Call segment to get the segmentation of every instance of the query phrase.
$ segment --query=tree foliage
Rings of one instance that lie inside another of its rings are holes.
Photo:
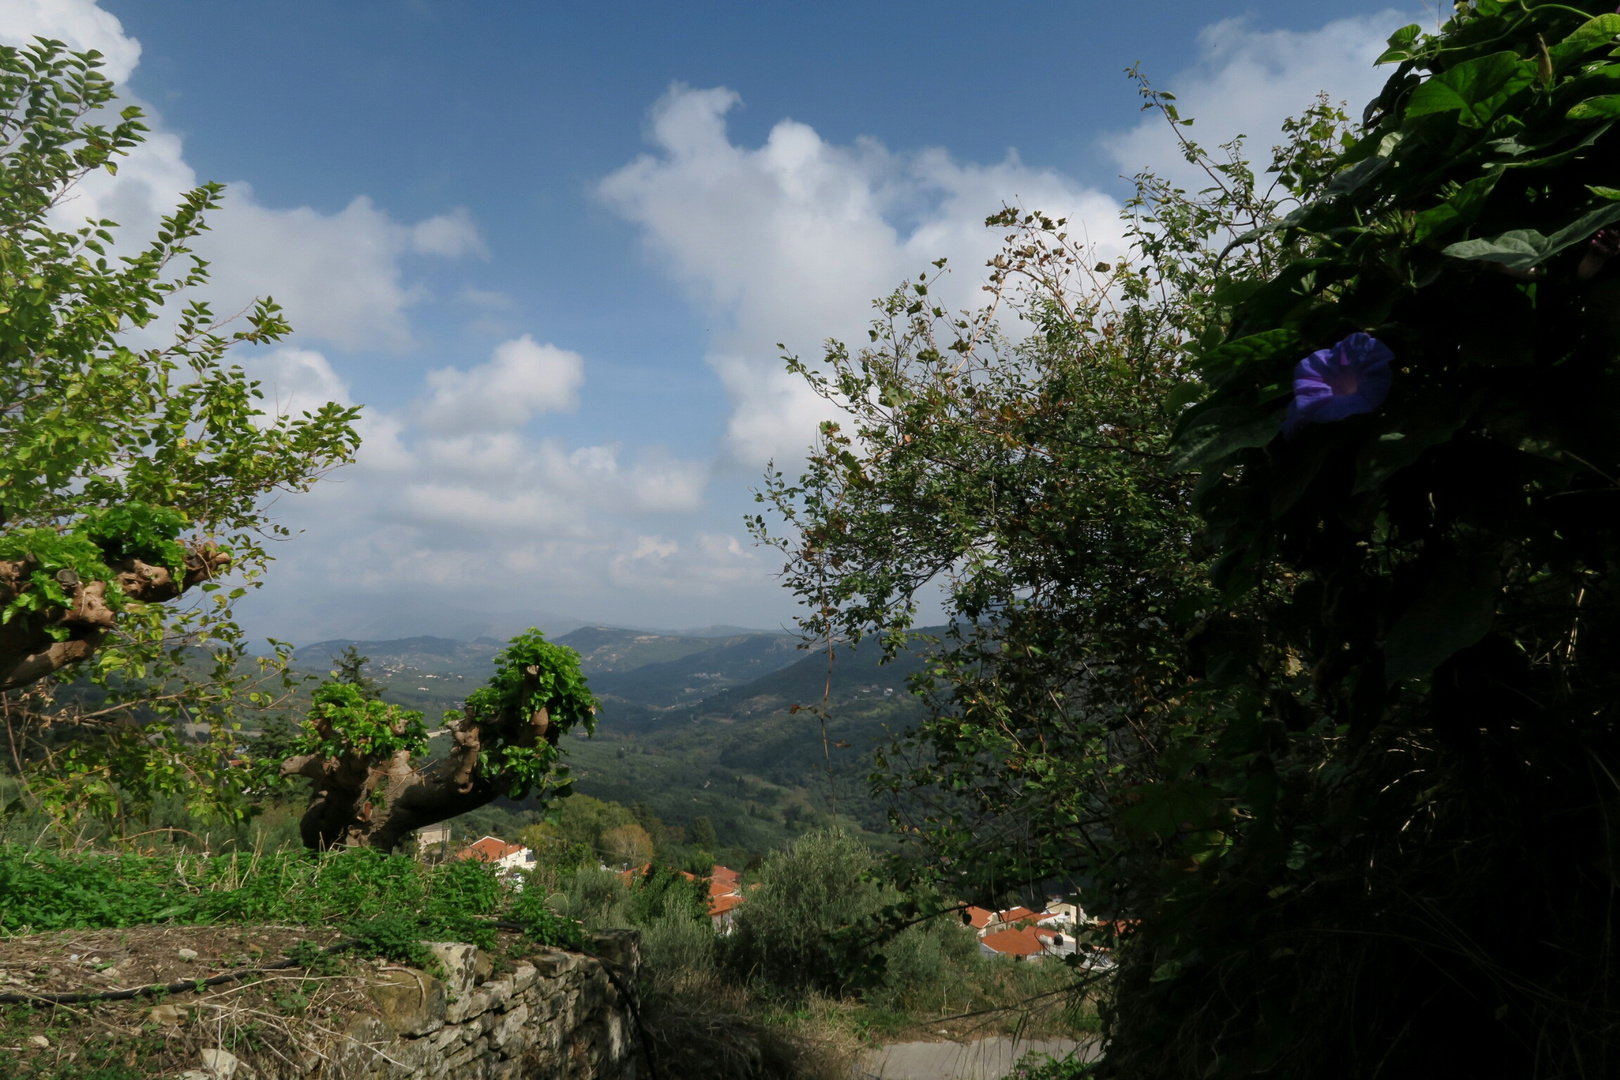
[[[217,318],[206,303],[179,295],[206,282],[206,264],[189,251],[224,189],[209,183],[188,193],[149,243],[115,238],[116,223],[100,219],[68,225],[74,185],[96,171],[112,172],[146,131],[134,106],[119,111],[97,53],[71,53],[59,42],[40,39],[25,48],[0,47],[0,676],[16,764],[45,755],[54,766],[34,789],[48,807],[82,806],[116,816],[125,794],[186,793],[199,809],[224,807],[242,784],[219,766],[232,755],[228,718],[240,695],[242,642],[230,609],[270,561],[264,538],[283,532],[266,514],[267,494],[302,490],[355,453],[357,409],[330,403],[300,416],[265,414],[258,384],[225,358],[230,347],[272,344],[289,331],[275,303],[265,298],[235,320]],[[106,740],[28,744],[46,718],[100,723],[113,729]],[[57,709],[50,678],[60,671],[94,683],[93,708]],[[177,720],[216,721],[217,744],[194,754],[172,733]],[[203,678],[185,645],[209,649],[213,679]],[[205,597],[188,607],[166,604],[195,586]]]
[[[1140,802],[1142,783],[1158,778],[1157,754],[1203,715],[1188,707],[1180,630],[1214,605],[1205,560],[1193,548],[1192,475],[1177,465],[1170,442],[1178,414],[1198,395],[1185,350],[1219,336],[1232,278],[1285,263],[1293,254],[1276,236],[1223,260],[1219,249],[1240,234],[1276,220],[1294,194],[1279,182],[1261,184],[1232,143],[1213,156],[1185,141],[1187,155],[1208,169],[1213,187],[1194,198],[1145,173],[1126,212],[1132,250],[1104,262],[1063,221],[1009,208],[986,223],[1005,232],[1005,249],[990,265],[991,304],[976,313],[950,314],[928,297],[939,275],[921,277],[880,302],[867,347],[854,354],[835,341],[820,366],[789,359],[815,390],[847,414],[848,422],[827,423],[805,473],[794,483],[773,470],[760,494],[789,528],[780,532],[760,514],[751,523],[757,536],[785,550],[787,578],[807,609],[800,624],[808,635],[851,641],[877,631],[892,650],[905,639],[928,586],[941,585],[951,625],[942,640],[927,642],[931,668],[915,686],[932,704],[931,718],[882,758],[879,783],[906,796],[902,828],[966,874],[951,886],[989,904],[1047,881],[1140,893],[1127,864],[1158,856],[1123,842],[1114,810]],[[1296,122],[1278,164],[1321,183],[1313,164],[1343,136],[1343,115],[1323,100]],[[1173,100],[1143,84],[1143,93],[1181,131]],[[1161,814],[1150,805],[1128,815],[1150,831]]]
[[[926,278],[883,300],[869,347],[853,355],[835,342],[821,366],[789,362],[849,418],[827,426],[799,481],[771,472],[761,494],[790,528],[753,527],[782,546],[810,635],[836,640],[877,631],[897,646],[926,583],[940,581],[954,627],[934,648],[930,718],[890,750],[878,780],[927,801],[902,827],[932,848],[952,889],[992,897],[1025,887],[1076,884],[1122,934],[1104,1071],[1123,1076],[1498,1074],[1602,1076],[1613,1070],[1620,1020],[1614,1009],[1617,632],[1620,296],[1613,263],[1615,222],[1620,16],[1572,7],[1477,0],[1431,36],[1409,26],[1389,40],[1394,74],[1352,135],[1325,104],[1288,125],[1267,186],[1230,146],[1215,156],[1183,143],[1211,186],[1192,195],[1139,176],[1129,257],[1104,263],[1038,212],[1009,210],[991,221],[1008,235],[989,282],[998,308],[957,318],[932,305]],[[1143,86],[1151,105],[1185,136],[1173,99]]]
[[[1305,257],[1246,283],[1224,339],[1196,357],[1207,396],[1182,419],[1177,446],[1202,475],[1195,497],[1223,606],[1204,623],[1203,672],[1237,708],[1221,709],[1217,763],[1205,787],[1243,821],[1220,863],[1164,889],[1127,976],[1118,1018],[1120,1068],[1181,1074],[1217,1059],[1228,1074],[1335,1059],[1346,1072],[1446,1070],[1594,1076],[1612,1072],[1620,1018],[1614,1011],[1615,795],[1620,597],[1615,584],[1620,459],[1615,281],[1602,228],[1620,219],[1613,183],[1617,15],[1481,0],[1429,37],[1413,26],[1394,34],[1384,60],[1398,65],[1325,191],[1275,226]],[[1367,333],[1394,354],[1388,399],[1372,411],[1279,434],[1301,354]],[[1332,1003],[1332,1021],[1285,1024],[1282,1014],[1306,999]],[[1533,925],[1534,946],[1501,929]],[[1210,1033],[1196,1051],[1183,1036]]]

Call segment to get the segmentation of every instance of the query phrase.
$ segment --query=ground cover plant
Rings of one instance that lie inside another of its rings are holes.
[[[579,945],[577,932],[545,908],[541,894],[522,895],[503,885],[488,865],[470,859],[430,867],[406,856],[354,852],[353,857],[321,857],[294,851],[246,853],[215,856],[178,852],[164,856],[109,852],[57,852],[0,845],[0,933],[11,935],[55,930],[125,928],[144,925],[289,924],[338,929],[367,940],[374,949],[387,942],[434,940],[493,941],[495,919],[530,925],[541,941]]]

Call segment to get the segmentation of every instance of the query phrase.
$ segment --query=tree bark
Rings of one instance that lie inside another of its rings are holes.
[[[19,616],[0,626],[0,692],[20,688],[93,655],[116,625],[117,613],[107,604],[107,582],[98,581],[63,583],[73,602],[68,608],[52,608],[31,616]],[[168,568],[133,559],[111,564],[117,584],[129,600],[146,603],[169,601],[200,581],[219,576],[228,566],[231,557],[211,542],[188,548],[184,576],[177,580]],[[28,587],[36,565],[28,560],[0,560],[0,609],[8,605]],[[49,627],[66,628],[68,636],[60,641],[49,632]]]
[[[331,757],[316,753],[286,759],[280,768],[283,776],[301,775],[310,779],[315,787],[300,826],[301,838],[308,849],[321,850],[342,847],[369,847],[390,852],[413,831],[483,806],[512,788],[512,779],[504,773],[485,770],[479,762],[489,727],[515,731],[510,743],[534,748],[542,741],[556,747],[561,730],[543,707],[527,718],[505,716],[480,724],[468,708],[461,719],[448,725],[452,746],[448,756],[422,765],[413,764],[408,750],[381,757],[349,753]],[[324,742],[332,736],[330,721],[321,720],[316,733]],[[532,678],[538,671],[530,667],[526,674]]]

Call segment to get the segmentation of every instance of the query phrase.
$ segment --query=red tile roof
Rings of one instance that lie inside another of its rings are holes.
[[[711,880],[715,882],[723,882],[733,886],[737,885],[740,881],[741,873],[720,865],[714,865],[710,875]]]
[[[726,871],[732,876],[729,885],[717,873],[709,883],[709,915],[713,917],[731,910],[743,902],[743,897],[739,894],[738,875],[733,871]],[[652,867],[647,863],[635,868],[621,871],[619,877],[627,887],[633,887],[637,880],[644,877]],[[690,881],[698,880],[695,874],[683,870],[677,872]],[[716,871],[726,869],[718,866]]]
[[[711,918],[723,915],[740,906],[744,901],[743,896],[729,894],[711,897],[708,914]]]
[[[1035,912],[1025,907],[1017,906],[997,913],[998,920],[1009,924],[1031,919],[1037,919],[1042,917]]]
[[[454,859],[465,860],[469,859],[491,863],[496,862],[503,858],[525,850],[522,844],[509,843],[492,836],[485,836],[454,855]]]
[[[646,876],[651,869],[652,863],[645,863],[640,866],[622,871],[618,874],[627,887],[633,885],[635,880]],[[696,880],[695,875],[686,871],[676,871],[689,881]]]
[[[1032,930],[1022,928],[998,931],[984,936],[981,940],[982,944],[994,951],[1006,955],[1023,957],[1038,954],[1043,951],[1043,943]]]
[[[982,930],[993,918],[994,914],[986,909],[969,905],[963,912],[964,923],[977,930]]]

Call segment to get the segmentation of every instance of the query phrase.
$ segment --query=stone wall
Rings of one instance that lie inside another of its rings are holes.
[[[338,1076],[375,1080],[643,1080],[645,1072],[635,1016],[625,994],[634,994],[639,961],[639,935],[632,930],[597,934],[590,950],[602,958],[547,948],[515,964],[513,970],[494,975],[491,960],[471,944],[441,943],[430,946],[442,969],[440,977],[410,968],[385,969],[371,977],[366,991],[375,1008],[355,1016],[342,1039],[305,1061],[253,1068],[215,1052],[200,1069],[186,1074],[187,1080],[297,1080]]]

